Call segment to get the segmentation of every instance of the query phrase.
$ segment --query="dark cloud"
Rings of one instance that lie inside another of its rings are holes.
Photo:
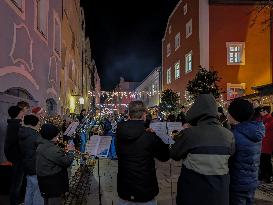
[[[135,81],[142,81],[153,69],[161,64],[161,42],[165,29],[167,23],[168,17],[179,0],[132,0],[128,1],[114,0],[81,0],[85,10],[87,30],[87,33],[90,37],[92,49],[92,55],[96,62],[100,74],[103,89],[109,90],[113,88],[118,81],[120,76],[124,76],[126,80]]]

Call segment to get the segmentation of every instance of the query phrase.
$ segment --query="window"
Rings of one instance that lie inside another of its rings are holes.
[[[186,25],[186,38],[190,37],[192,34],[192,18]]]
[[[167,71],[167,84],[170,84],[171,82],[171,69],[170,67]]]
[[[192,71],[192,51],[190,52],[187,54],[186,53],[185,60],[185,64],[186,62],[185,68],[185,72],[188,73]]]
[[[36,30],[41,34],[43,38],[47,39],[48,31],[48,14],[49,4],[48,0],[36,0]]]
[[[184,15],[188,14],[187,13],[187,2],[184,6]]]
[[[23,19],[25,19],[25,0],[5,0],[7,4],[9,4],[10,7],[14,10],[17,15],[18,15]]]
[[[181,92],[177,92],[178,98],[179,96],[178,102],[180,105],[181,101]]]
[[[245,83],[237,84],[228,83],[227,86],[227,100],[231,100],[242,96],[245,94],[245,88],[246,84]]]
[[[175,50],[177,50],[180,46],[180,33],[178,33],[175,37]]]
[[[245,65],[245,43],[243,42],[229,42],[226,44],[227,48],[227,65]]]
[[[175,65],[175,79],[181,78],[180,77],[180,61],[178,61]]]
[[[152,95],[154,95],[156,91],[155,85],[153,83],[152,85]]]
[[[171,47],[170,43],[168,43],[167,48],[167,57],[170,56],[171,52]]]
[[[60,20],[57,13],[55,11],[54,14],[54,41],[53,39],[54,50],[58,57],[60,57],[61,47],[61,25]]]

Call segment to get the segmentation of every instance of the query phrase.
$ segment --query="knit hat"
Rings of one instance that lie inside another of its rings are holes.
[[[24,124],[27,125],[36,126],[38,124],[39,120],[39,118],[34,115],[27,115],[25,116],[24,117]]]
[[[252,116],[253,118],[254,112],[254,108],[252,104],[248,100],[242,99],[235,99],[235,100],[231,102],[229,107],[228,110],[229,114],[238,122],[242,122],[247,121],[251,119]]]
[[[32,109],[32,113],[36,115],[37,115],[43,112],[43,108],[39,107],[36,107]]]
[[[14,118],[18,117],[19,114],[22,110],[22,108],[18,106],[12,106],[8,109],[8,113],[11,119],[16,119]]]
[[[60,130],[55,125],[51,124],[46,124],[42,125],[40,133],[42,137],[43,138],[48,140],[52,140],[54,138],[59,134]]]

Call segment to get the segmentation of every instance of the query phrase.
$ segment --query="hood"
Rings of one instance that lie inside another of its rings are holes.
[[[143,135],[145,131],[144,125],[144,121],[138,120],[131,120],[124,122],[119,125],[118,127],[119,139],[124,140],[128,140],[128,141],[132,140],[136,140],[137,139]]]
[[[265,135],[265,128],[263,122],[255,121],[252,121],[248,122],[244,122],[240,123],[234,127],[234,131],[242,134],[247,137],[247,138],[253,142],[260,142]]]
[[[187,122],[188,122],[193,125],[197,124],[198,122],[210,119],[216,121],[218,117],[218,113],[216,101],[212,94],[203,94],[199,95],[190,109],[187,113],[186,116]]]
[[[37,131],[29,127],[21,127],[19,131],[19,135],[22,140],[26,139],[27,137],[31,135],[34,136],[32,135],[37,135],[38,133]]]

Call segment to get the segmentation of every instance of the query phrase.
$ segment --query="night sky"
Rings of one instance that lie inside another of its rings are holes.
[[[129,81],[141,81],[156,67],[161,65],[161,41],[163,37],[169,16],[179,0],[129,0],[125,1],[117,0],[80,0],[85,10],[86,24],[87,35],[90,37],[92,53],[92,58],[94,58],[100,75],[103,90],[111,90],[119,81],[119,77],[122,76]]]

